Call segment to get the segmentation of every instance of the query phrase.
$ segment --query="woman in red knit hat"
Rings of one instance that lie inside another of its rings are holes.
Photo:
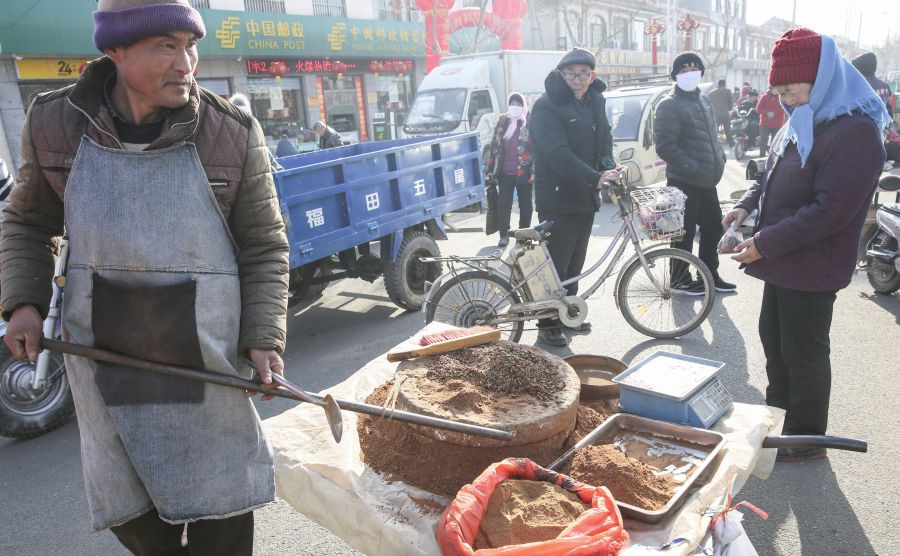
[[[753,237],[739,245],[735,256],[748,274],[765,281],[759,324],[760,337],[766,357],[766,403],[786,410],[784,435],[826,434],[831,381],[830,352],[830,329],[836,292],[848,286],[856,263],[858,240],[884,160],[883,133],[890,121],[882,102],[857,70],[838,51],[833,39],[802,27],[786,32],[774,45],[769,78],[789,119],[773,140],[764,175],[723,219],[723,226],[742,223],[753,209],[760,211]],[[778,450],[779,462],[826,457],[824,448]]]

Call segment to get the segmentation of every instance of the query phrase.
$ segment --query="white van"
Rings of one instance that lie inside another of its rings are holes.
[[[489,146],[492,133],[500,114],[505,112],[508,95],[513,91],[523,93],[530,106],[544,91],[544,78],[555,67],[563,53],[556,51],[498,51],[486,53],[447,57],[423,79],[403,126],[403,135],[407,137],[473,131],[480,132],[481,145],[485,150]]]
[[[628,168],[629,183],[634,186],[647,186],[666,180],[666,164],[656,153],[653,130],[653,118],[657,107],[666,93],[672,90],[673,85],[655,86],[628,87],[605,92],[607,117],[612,127],[614,159]],[[700,85],[702,93],[706,94],[713,87],[714,83],[705,83]]]

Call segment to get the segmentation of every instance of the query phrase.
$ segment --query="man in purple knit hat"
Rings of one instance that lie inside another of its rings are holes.
[[[5,341],[16,358],[35,360],[48,307],[53,266],[53,239],[66,231],[69,246],[63,324],[63,339],[152,361],[251,378],[250,359],[264,384],[283,369],[289,252],[261,128],[252,116],[196,85],[197,43],[206,33],[201,17],[185,0],[100,0],[94,15],[94,45],[106,55],[90,63],[75,85],[38,96],[28,110],[22,137],[23,162],[5,214],[0,251],[3,318],[10,321]],[[94,531],[109,529],[134,555],[252,554],[254,509],[274,500],[274,474],[271,450],[252,404],[242,391],[66,356],[66,369],[79,418],[84,476]]]

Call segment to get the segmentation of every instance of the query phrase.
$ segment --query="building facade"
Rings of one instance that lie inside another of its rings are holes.
[[[394,138],[424,73],[424,25],[415,19],[406,3],[393,0],[190,0],[204,18],[208,35],[197,44],[200,57],[197,79],[201,85],[225,97],[238,92],[246,94],[271,146],[275,145],[284,131],[301,143],[312,141],[311,126],[318,119],[335,128],[346,142]],[[88,61],[101,55],[92,43],[94,0],[5,0],[0,16],[0,156],[18,163],[21,128],[28,105],[36,94],[74,83]]]

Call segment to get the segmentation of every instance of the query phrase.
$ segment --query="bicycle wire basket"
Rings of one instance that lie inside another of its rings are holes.
[[[640,222],[644,231],[651,240],[661,240],[676,239],[684,235],[684,212],[686,195],[677,188],[668,186],[635,189],[630,192],[632,198],[636,204]]]

